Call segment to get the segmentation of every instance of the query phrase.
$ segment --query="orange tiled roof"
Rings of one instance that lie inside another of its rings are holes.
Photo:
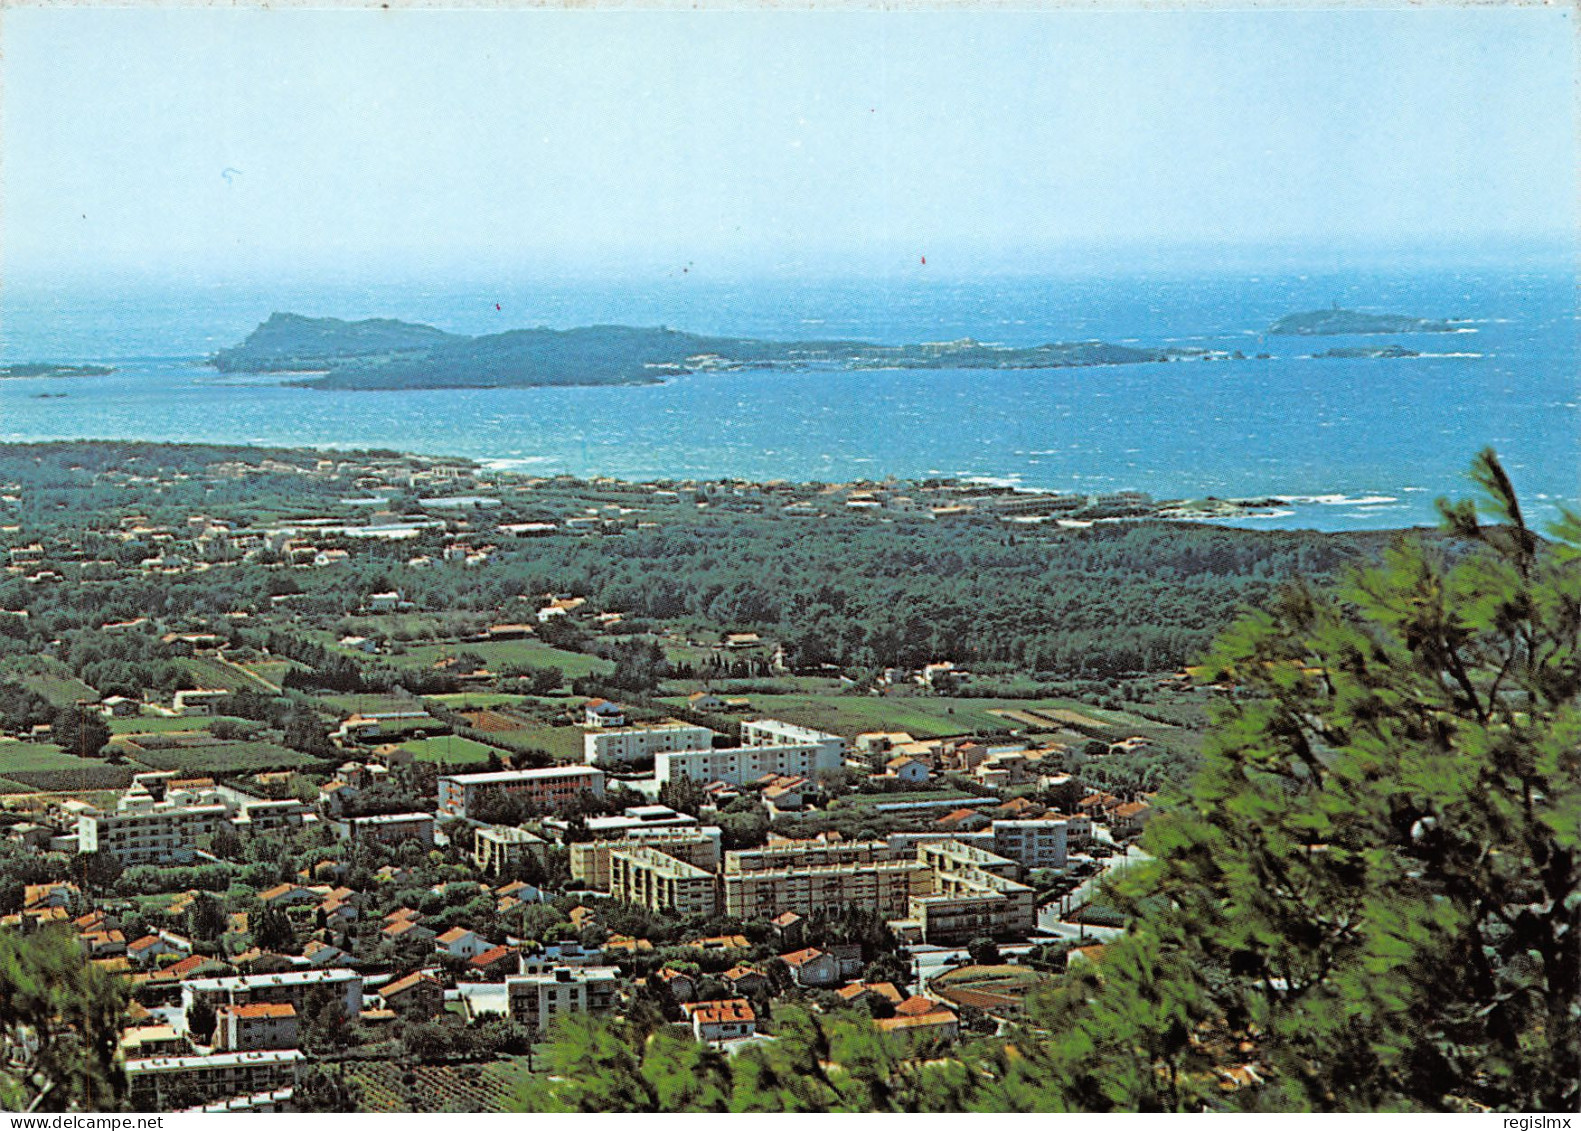
[[[755,1021],[755,1012],[747,1000],[739,998],[689,1004],[682,1007],[692,1019],[702,1024]]]
[[[236,1017],[246,1019],[280,1019],[297,1016],[293,1005],[289,1003],[256,1003],[241,1005],[220,1005],[218,1012],[227,1012]]]
[[[884,1031],[902,1031],[919,1028],[942,1027],[955,1024],[959,1018],[950,1010],[940,1010],[920,1015],[902,1015],[874,1021],[875,1026]]]
[[[471,959],[469,964],[480,968],[492,965],[513,954],[512,948],[504,945],[498,945],[478,955]]]
[[[393,995],[397,995],[412,989],[425,982],[437,986],[437,981],[425,972],[419,971],[408,975],[384,987],[380,995],[387,1000]]]
[[[822,956],[826,953],[816,948],[805,948],[779,957],[788,965],[794,968],[798,968]]]

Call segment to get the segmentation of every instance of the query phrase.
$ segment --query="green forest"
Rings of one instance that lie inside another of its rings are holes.
[[[0,582],[0,609],[29,611],[28,625],[0,621],[0,651],[26,652],[79,626],[148,615],[217,616],[232,610],[267,611],[271,597],[294,595],[293,612],[334,617],[353,612],[366,594],[399,587],[419,608],[488,614],[527,594],[566,591],[623,614],[633,631],[673,624],[773,633],[794,669],[913,667],[939,658],[997,670],[1092,678],[1175,670],[1194,659],[1240,611],[1264,604],[1285,581],[1331,575],[1341,564],[1378,555],[1387,537],[1245,530],[1160,522],[1007,529],[994,521],[872,521],[839,515],[806,520],[732,505],[728,491],[700,491],[709,506],[672,508],[661,522],[616,521],[593,536],[566,533],[499,545],[489,563],[466,572],[407,568],[407,557],[439,552],[449,537],[439,530],[397,547],[326,541],[353,550],[351,562],[333,572],[279,572],[270,557],[239,565],[220,576],[98,577],[93,563],[108,560],[133,567],[155,551],[113,538],[113,518],[128,496],[102,479],[108,468],[129,469],[161,486],[134,496],[153,522],[181,523],[194,511],[233,513],[259,526],[333,508],[339,491],[296,468],[311,468],[316,453],[270,453],[283,467],[217,485],[201,473],[247,450],[166,445],[61,445],[0,446],[0,481],[27,487],[16,515],[26,536],[44,538],[45,561],[84,561],[81,585],[40,587],[16,576]],[[525,489],[508,500],[501,521],[553,520],[596,502],[631,502],[636,492],[569,482]],[[391,509],[417,510],[415,498],[394,498]]]

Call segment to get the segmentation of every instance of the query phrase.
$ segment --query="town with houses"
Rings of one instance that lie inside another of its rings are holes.
[[[0,484],[0,626],[18,647],[0,657],[0,689],[11,698],[0,750],[1,931],[68,931],[87,958],[123,983],[129,1004],[121,1049],[130,1098],[138,1110],[309,1111],[328,1071],[363,1110],[501,1110],[562,1017],[644,1011],[726,1053],[774,1040],[778,1005],[857,1011],[879,1030],[920,1047],[993,1031],[1017,1017],[1026,997],[1076,962],[1096,962],[1122,922],[1104,904],[1103,877],[1128,866],[1156,801],[1155,779],[1094,771],[1167,746],[1192,729],[1149,715],[1061,700],[967,697],[977,673],[951,655],[863,674],[803,665],[770,635],[736,624],[633,625],[632,613],[576,590],[501,589],[441,607],[426,578],[448,577],[463,595],[553,540],[594,540],[716,511],[797,520],[1008,524],[1153,507],[1146,498],[1029,496],[962,484],[633,484],[529,478],[456,462],[392,456],[215,455],[175,471],[145,451],[92,467],[63,452],[53,467]],[[101,592],[112,615],[68,623],[66,591]],[[643,687],[619,683],[645,649],[669,666]],[[1181,700],[1210,693],[1179,672],[1152,681]],[[127,603],[151,584],[187,596],[140,609]]]

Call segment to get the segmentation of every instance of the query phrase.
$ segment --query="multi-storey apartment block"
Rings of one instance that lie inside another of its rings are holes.
[[[1068,823],[1062,819],[1043,818],[1018,820],[995,820],[991,826],[995,853],[1015,860],[1025,869],[1061,869],[1066,866],[1068,845]]]
[[[907,913],[924,942],[948,944],[964,942],[976,937],[1024,937],[1036,928],[1036,890],[1011,878],[1020,870],[1017,862],[960,842],[925,842],[917,846],[919,861],[923,862],[931,890],[912,895]]]
[[[838,771],[844,764],[847,741],[841,737],[768,719],[747,721],[742,724],[742,746],[733,748],[686,750],[656,753],[655,776],[662,783],[685,777],[704,782],[721,781],[737,785],[750,782],[769,774],[814,777],[821,771]]]
[[[741,742],[748,747],[788,745],[813,745],[819,749],[819,769],[836,769],[843,765],[849,744],[843,737],[771,719],[757,719],[743,722],[741,729]]]
[[[710,749],[715,735],[709,728],[677,722],[671,722],[652,726],[641,726],[612,731],[597,731],[584,735],[584,761],[590,765],[620,767],[666,752]]]
[[[720,829],[714,825],[701,828],[646,828],[628,830],[622,839],[572,843],[569,850],[569,859],[572,878],[596,890],[608,891],[610,887],[610,857],[613,852],[631,847],[649,847],[711,873],[718,872],[720,861]]]
[[[928,869],[914,860],[840,864],[731,872],[727,855],[727,870],[722,880],[725,914],[741,918],[772,919],[789,910],[804,916],[823,910],[852,906],[866,907],[890,919],[903,916],[913,893],[928,890]]]
[[[599,1013],[608,1011],[614,1004],[619,973],[616,967],[557,967],[547,971],[507,977],[505,981],[510,1019],[545,1034],[557,1018],[576,1013]]]
[[[497,876],[521,863],[527,855],[541,856],[548,844],[543,839],[522,829],[502,826],[485,826],[475,830],[473,860],[480,870]]]
[[[273,974],[221,977],[189,980],[182,985],[182,1007],[184,1013],[201,1000],[218,1010],[221,1005],[247,1005],[263,1003],[292,1005],[298,1015],[303,1014],[310,994],[323,987],[339,997],[348,1018],[355,1018],[361,1014],[363,986],[362,977],[353,970],[330,968],[317,970],[296,970]]]
[[[106,852],[125,865],[186,863],[192,860],[195,854],[228,818],[228,810],[220,803],[188,806],[159,807],[142,810],[84,815],[78,819],[78,849],[79,853]]]
[[[286,1049],[299,1047],[299,1028],[297,1010],[288,1002],[258,1002],[244,1005],[220,1005],[216,1011],[215,1049],[225,1051],[248,1051],[262,1049]]]
[[[715,915],[718,908],[717,882],[713,873],[649,847],[633,846],[616,848],[609,856],[609,891],[614,898],[646,907],[651,910],[681,915]]]
[[[366,842],[397,845],[412,841],[431,847],[434,843],[434,815],[421,812],[409,812],[348,818],[345,822],[348,838],[354,842]]]
[[[492,798],[508,794],[521,796],[526,800],[547,810],[562,808],[585,791],[601,797],[604,792],[604,773],[589,766],[563,766],[528,770],[475,773],[443,776],[438,779],[438,809],[441,817],[474,818],[479,805]]]
[[[883,841],[830,842],[807,840],[781,842],[754,849],[732,851],[726,854],[724,869],[727,873],[768,871],[847,864],[864,864],[886,862],[901,858]]]
[[[218,1053],[200,1056],[159,1057],[128,1061],[125,1065],[129,1096],[135,1109],[145,1111],[169,1108],[171,1100],[181,1096],[206,1101],[271,1092],[277,1089],[296,1086],[305,1056],[298,1049]]]

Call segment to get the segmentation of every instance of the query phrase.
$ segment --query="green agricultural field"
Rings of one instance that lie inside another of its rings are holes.
[[[28,771],[72,770],[86,766],[101,766],[102,761],[85,759],[64,752],[55,744],[22,742],[10,739],[0,739],[0,775],[16,771]]]
[[[442,660],[466,652],[482,658],[489,670],[497,672],[513,666],[549,667],[560,669],[568,680],[595,673],[607,674],[613,670],[613,664],[598,657],[557,649],[532,639],[525,639],[472,644],[436,644],[409,647],[404,653],[384,658],[390,663],[401,668],[430,668]]]
[[[202,689],[222,689],[232,691],[245,690],[261,692],[266,689],[256,680],[237,668],[206,657],[190,657],[182,660],[181,664]]]
[[[526,720],[522,729],[498,732],[491,735],[492,739],[514,750],[538,749],[547,752],[558,761],[579,762],[583,760],[583,730],[576,726],[555,726]]]
[[[215,722],[222,718],[255,726],[260,725],[228,716],[169,717],[151,715],[107,720],[112,735],[147,734],[160,734],[205,731]]]
[[[70,707],[82,700],[95,701],[99,699],[98,692],[83,681],[64,675],[38,673],[21,676],[20,680],[25,686],[43,696],[54,707]]]
[[[1050,976],[1027,966],[1004,964],[987,966],[975,965],[962,966],[933,978],[933,985],[980,989],[991,992],[1006,993],[1024,992],[1047,980]]]
[[[452,710],[463,711],[515,705],[524,702],[531,701],[532,697],[498,692],[475,691],[424,696],[425,700],[441,705]]]
[[[919,739],[1009,729],[1013,725],[988,713],[989,709],[1001,705],[1000,701],[927,698],[918,696],[886,697],[859,695],[752,695],[753,713],[848,736],[871,731],[904,731]]]
[[[404,1065],[386,1061],[359,1062],[349,1069],[347,1076],[358,1085],[362,1096],[361,1110],[372,1112],[501,1112],[515,1110],[516,1097],[530,1077],[527,1059],[521,1056],[480,1064],[454,1065]],[[407,1073],[414,1079],[411,1087],[402,1080]],[[541,1067],[544,1060],[541,1050],[537,1063]]]
[[[380,636],[395,640],[420,641],[452,638],[478,624],[478,616],[459,614],[439,614],[428,612],[398,612],[349,616],[345,622],[351,635]],[[338,648],[339,634],[315,630],[304,633],[328,647],[351,654],[354,650]]]
[[[64,752],[52,744],[19,742],[15,740],[0,740],[0,776],[38,791],[102,790],[124,788],[141,766],[112,766],[99,759],[84,759]]]
[[[421,699],[411,696],[370,692],[349,694],[331,694],[316,696],[312,701],[314,707],[322,712],[339,718],[355,713],[389,713],[422,710],[423,706]]]
[[[454,736],[445,737],[409,741],[402,744],[401,749],[412,752],[417,761],[456,764],[477,764],[486,763],[491,755],[500,753],[493,748],[470,739]]]
[[[291,670],[301,668],[301,665],[288,660],[269,660],[252,662],[238,665],[275,688],[279,687],[286,674]]]
[[[297,768],[319,764],[314,758],[266,741],[238,742],[225,742],[151,750],[138,748],[132,753],[137,761],[156,769],[201,775]]]
[[[23,783],[0,777],[0,794],[18,794],[39,792],[36,788]]]

